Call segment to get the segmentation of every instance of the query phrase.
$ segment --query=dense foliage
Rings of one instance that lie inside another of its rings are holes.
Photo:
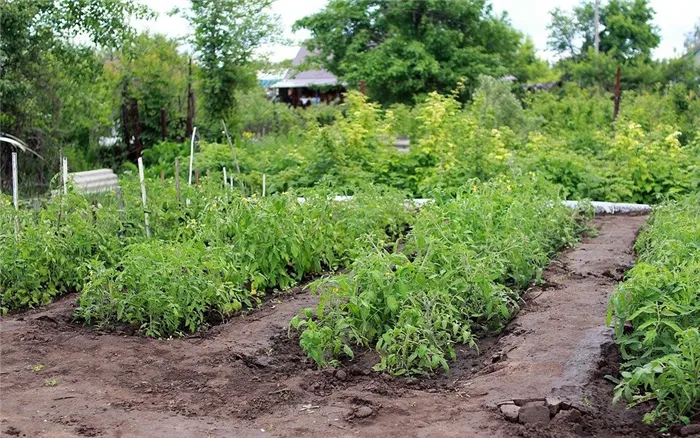
[[[373,241],[398,238],[409,221],[411,213],[403,206],[403,196],[391,191],[368,188],[348,202],[335,203],[321,191],[306,193],[307,201],[300,204],[292,194],[248,199],[227,187],[224,191],[218,174],[201,185],[183,188],[183,203],[178,202],[173,182],[148,181],[150,222],[153,240],[147,240],[143,228],[143,210],[140,206],[140,187],[132,180],[124,179],[124,212],[120,213],[114,194],[101,195],[92,203],[76,193],[50,199],[40,210],[22,209],[18,215],[20,234],[15,238],[13,226],[5,226],[0,238],[2,265],[0,280],[3,311],[45,304],[53,297],[71,291],[82,291],[76,316],[90,323],[124,322],[139,327],[148,335],[161,336],[198,329],[212,315],[226,316],[244,307],[254,306],[261,295],[274,288],[286,289],[310,275],[344,266]],[[14,213],[7,205],[2,205],[2,224],[12,224]]]
[[[308,29],[313,34],[308,47],[318,50],[317,61],[334,73],[354,86],[365,80],[370,97],[383,104],[399,102],[412,104],[417,97],[433,91],[448,92],[462,79],[475,80],[479,74],[503,75],[516,73],[522,76],[531,71],[524,66],[538,63],[532,43],[523,43],[524,37],[511,26],[506,16],[498,16],[493,13],[491,4],[485,1],[454,0],[449,2],[415,0],[396,2],[372,0],[333,0],[322,11],[298,21],[296,27]],[[519,77],[523,81],[534,79],[530,77]]]
[[[576,241],[575,213],[556,202],[556,194],[528,180],[519,180],[467,186],[453,199],[440,200],[421,209],[403,245],[394,245],[387,249],[379,245],[351,263],[351,273],[322,280],[314,286],[321,298],[318,307],[305,310],[292,321],[292,326],[301,330],[300,345],[321,366],[336,362],[336,357],[352,356],[356,346],[376,348],[382,360],[374,367],[397,375],[423,373],[448,367],[447,361],[455,358],[454,344],[458,343],[474,345],[476,335],[501,329],[518,305],[518,291],[538,276],[551,255],[563,245]]]
[[[700,399],[700,288],[700,196],[695,195],[657,208],[649,225],[640,236],[636,244],[639,260],[611,300],[610,317],[614,323],[618,342],[625,361],[621,382],[617,385],[615,399],[623,398],[635,405],[653,399],[657,402],[655,409],[644,417],[646,421],[667,424],[679,422],[687,423],[698,414]]]
[[[332,125],[320,123],[311,117],[285,133],[258,138],[244,136],[235,146],[247,186],[259,192],[263,174],[267,174],[268,190],[278,191],[312,186],[323,180],[341,186],[367,181],[393,186],[417,197],[430,197],[435,192],[454,192],[472,177],[485,181],[501,175],[519,175],[531,172],[559,185],[565,198],[654,203],[697,190],[700,179],[700,143],[697,137],[697,125],[700,121],[700,100],[696,92],[679,84],[660,92],[626,92],[620,118],[613,124],[611,103],[607,94],[595,89],[583,90],[571,85],[556,93],[539,93],[528,96],[525,110],[503,81],[482,77],[471,105],[460,104],[455,95],[431,94],[425,101],[411,108],[399,105],[383,110],[358,93],[349,93],[346,105],[336,112]],[[233,169],[233,159],[228,145],[202,142],[194,164],[202,169],[226,167]],[[391,146],[392,135],[411,134],[411,144],[408,152],[400,152]],[[176,150],[183,161],[189,153],[185,145]]]

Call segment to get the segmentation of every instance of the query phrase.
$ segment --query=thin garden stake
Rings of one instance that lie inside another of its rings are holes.
[[[617,120],[620,108],[621,92],[621,69],[618,65],[616,73],[616,79],[614,97],[614,106],[613,123]]]
[[[236,168],[237,172],[240,177],[240,170],[235,151],[234,147],[227,129],[227,127],[224,120],[222,118],[222,123],[224,130],[224,132],[227,138],[232,154]]]
[[[227,177],[226,167],[223,167],[223,177],[224,189],[226,189],[228,184],[227,185],[228,180]]]
[[[67,158],[63,156],[62,161],[62,171],[63,187],[63,191],[64,195],[67,194],[67,190],[68,170],[68,165]]]
[[[239,179],[240,186],[242,195],[245,196],[245,192],[242,179],[240,178],[241,173],[236,154],[235,149],[229,134],[224,120],[222,118],[221,122],[224,129],[224,132],[231,150],[234,162]]]
[[[150,225],[149,220],[149,215],[147,211],[147,199],[145,183],[144,178],[144,173],[143,162],[142,157],[138,157],[138,161],[139,177],[140,181],[142,197],[142,203],[144,211],[145,225],[147,238],[151,237]]]
[[[175,184],[177,196],[177,200],[179,204],[181,201],[180,177],[179,159],[176,156],[175,161]]]
[[[193,167],[194,146],[196,131],[197,128],[195,126],[192,134],[191,143],[191,145],[189,167],[189,174],[188,185],[192,185]]]
[[[230,189],[233,190],[234,183],[234,179],[231,175],[230,180]]]
[[[19,232],[19,227],[18,204],[18,174],[17,153],[13,151],[11,156],[12,174],[12,184],[13,202],[15,210],[15,237],[18,238]]]
[[[266,195],[266,174],[263,174],[262,179],[262,196],[265,197]]]
[[[122,191],[120,187],[116,187],[115,189],[116,199],[117,199],[118,211],[120,220],[124,220],[124,207],[122,195]]]

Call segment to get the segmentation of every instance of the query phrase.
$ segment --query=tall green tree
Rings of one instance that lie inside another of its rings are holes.
[[[660,39],[658,29],[652,22],[655,12],[650,6],[648,0],[611,0],[600,8],[600,24],[599,28],[600,52],[609,55],[619,62],[624,62],[639,58],[650,60],[651,51],[659,45]],[[569,12],[556,8],[551,13],[552,20],[548,27],[549,33],[548,45],[551,50],[564,57],[576,58],[585,56],[588,50],[593,47],[595,38],[594,1],[586,0]]]
[[[157,34],[141,33],[129,41],[120,52],[105,61],[105,74],[113,84],[113,95],[116,101],[115,111],[118,118],[124,118],[122,108],[129,109],[134,103],[138,108],[140,140],[144,147],[148,148],[162,139],[161,110],[165,118],[166,139],[177,140],[184,138],[187,101],[188,57],[179,51],[179,41]],[[123,127],[126,133],[132,131],[130,126]]]
[[[481,73],[496,76],[509,74],[517,59],[522,37],[510,24],[506,16],[495,16],[491,4],[484,0],[454,0],[450,1],[426,0],[385,1],[380,0],[331,0],[322,11],[299,20],[295,25],[296,29],[308,29],[313,37],[308,43],[309,49],[317,51],[316,61],[354,87],[362,81],[366,82],[368,92],[372,98],[384,104],[413,102],[415,96],[434,91],[445,92],[454,88],[463,77],[473,83]]]
[[[149,17],[149,10],[133,0],[48,0],[40,1],[0,0],[0,27],[2,34],[0,41],[0,61],[2,68],[0,79],[0,130],[14,135],[26,141],[30,147],[44,155],[47,161],[43,163],[20,153],[20,168],[31,177],[22,179],[34,185],[26,190],[45,188],[46,181],[57,168],[59,149],[85,149],[98,135],[94,128],[103,126],[108,118],[109,108],[104,105],[103,87],[96,82],[100,78],[102,62],[95,54],[94,47],[115,48],[133,33],[130,23],[132,17]],[[3,175],[9,175],[10,149],[3,143],[0,147],[0,167]],[[81,38],[90,44],[75,44],[76,38]]]
[[[700,46],[700,20],[699,18],[694,27],[691,31],[686,34],[686,38],[684,44],[685,48],[690,51]]]
[[[211,132],[220,132],[220,119],[231,120],[234,115],[236,92],[253,85],[255,80],[254,72],[251,66],[257,47],[277,41],[281,33],[278,17],[272,14],[270,8],[274,0],[192,0],[190,10],[185,13],[193,29],[192,42],[199,66],[200,78],[200,88],[203,99],[202,107]]]

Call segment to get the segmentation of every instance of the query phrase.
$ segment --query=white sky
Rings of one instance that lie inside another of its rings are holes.
[[[655,58],[669,58],[682,52],[685,34],[690,31],[700,16],[700,0],[651,0],[650,2],[656,13],[654,22],[660,29],[661,43],[654,53]],[[533,38],[540,56],[546,59],[552,59],[552,54],[546,51],[547,32],[546,27],[549,22],[549,11],[556,7],[569,10],[580,0],[491,0],[496,12],[507,11],[514,27]],[[186,36],[190,31],[187,21],[178,16],[169,17],[165,14],[175,6],[182,8],[189,6],[189,0],[140,0],[160,15],[156,20],[147,22],[139,21],[134,24],[139,29],[146,29],[173,37]],[[273,7],[273,12],[280,15],[286,37],[299,41],[310,36],[305,31],[292,34],[291,27],[297,19],[321,10],[328,0],[277,0]],[[264,52],[269,54],[272,61],[278,61],[294,57],[297,51],[298,46],[288,47],[267,47]]]

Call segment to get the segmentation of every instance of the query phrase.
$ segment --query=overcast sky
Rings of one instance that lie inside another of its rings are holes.
[[[651,4],[656,12],[654,23],[660,28],[661,43],[654,53],[655,58],[669,58],[682,51],[685,34],[691,30],[700,16],[700,0],[651,0]],[[542,58],[551,59],[553,54],[546,52],[547,32],[546,27],[549,22],[549,11],[556,7],[569,10],[580,1],[578,0],[492,0],[495,10],[507,12],[514,27],[533,38]],[[185,7],[189,4],[189,0],[140,0],[159,13],[159,17],[154,21],[134,23],[138,29],[145,29],[175,37],[187,35],[190,30],[187,22],[179,16],[170,17],[166,15],[174,6]],[[321,10],[328,0],[277,0],[272,10],[280,16],[287,37],[299,41],[309,36],[306,32],[291,33],[291,27],[297,19]],[[273,62],[293,57],[299,47],[271,47],[265,50]]]

